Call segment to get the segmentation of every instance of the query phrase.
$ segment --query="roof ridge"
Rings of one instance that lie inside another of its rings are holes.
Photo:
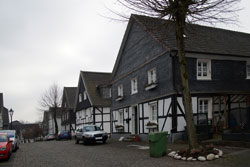
[[[93,73],[100,74],[111,74],[113,72],[104,72],[90,71],[81,71],[81,73],[91,73],[95,74]]]
[[[220,27],[217,27],[206,25],[194,23],[190,24],[192,23],[187,23],[186,21],[186,24],[190,26],[190,25],[193,26],[191,25],[198,26],[208,28],[220,30],[225,31],[237,33],[241,33],[246,35],[250,35],[250,33],[239,31],[228,29]],[[143,17],[153,19],[164,21],[168,21],[173,22],[175,21],[165,19],[163,18],[154,17],[142,15],[135,14],[131,14],[131,16],[138,17]]]

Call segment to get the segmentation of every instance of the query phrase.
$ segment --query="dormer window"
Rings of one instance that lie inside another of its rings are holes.
[[[148,71],[148,85],[150,85],[156,83],[157,78],[155,77],[157,77],[156,74],[156,68],[154,68]]]
[[[211,60],[207,59],[197,59],[197,80],[211,80]]]
[[[247,61],[246,69],[247,79],[250,79],[250,61]]]
[[[133,78],[131,81],[131,94],[134,94],[138,92],[137,83],[137,78]]]
[[[79,102],[82,102],[82,94],[80,92],[78,99],[79,97]]]

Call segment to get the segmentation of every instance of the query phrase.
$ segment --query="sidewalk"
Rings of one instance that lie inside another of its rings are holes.
[[[160,162],[163,158],[164,159],[169,162],[169,166],[171,163],[171,165],[176,164],[176,166],[188,166],[192,167],[197,166],[201,166],[206,167],[204,166],[219,167],[246,167],[250,166],[250,149],[248,148],[241,147],[225,146],[216,145],[216,149],[217,148],[222,150],[224,154],[222,158],[214,160],[215,161],[197,162],[184,162],[186,161],[180,162],[183,160],[176,160],[172,158],[165,156],[167,157],[158,158]],[[123,146],[130,147],[136,149],[145,149],[145,150],[149,149],[149,143],[144,141],[134,142],[125,142],[111,139],[110,142],[115,145],[119,147],[125,147]],[[166,146],[167,153],[168,153],[173,150],[179,150],[184,148],[188,148],[188,144],[182,143],[167,143],[167,148]],[[225,141],[224,144],[226,143]]]

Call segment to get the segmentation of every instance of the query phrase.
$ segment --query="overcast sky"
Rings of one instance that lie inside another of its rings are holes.
[[[109,16],[110,12],[106,7],[119,10],[115,4],[112,3],[116,0],[15,0],[0,0],[0,90],[3,94],[5,107],[14,109],[13,120],[20,120],[32,122],[38,121],[42,119],[42,112],[38,110],[39,106],[38,102],[42,94],[54,83],[58,83],[61,87],[66,86],[77,86],[79,74],[80,70],[111,72],[124,34],[127,23],[114,21],[103,17],[102,15]],[[243,10],[239,12],[239,26],[222,26],[233,30],[250,33],[250,1],[246,0],[242,0],[241,3]]]

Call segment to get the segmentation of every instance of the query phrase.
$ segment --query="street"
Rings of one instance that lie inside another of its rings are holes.
[[[19,167],[66,167],[71,166],[78,167],[97,167],[101,166],[122,167],[151,167],[155,166],[160,167],[176,167],[174,166],[183,167],[193,166],[200,167],[212,166],[217,167],[229,166],[246,167],[250,162],[250,150],[248,149],[226,147],[222,148],[226,154],[223,158],[214,161],[206,162],[186,162],[179,160],[175,160],[169,157],[153,158],[150,157],[147,143],[139,142],[120,142],[112,140],[107,142],[105,145],[101,144],[87,145],[79,144],[75,144],[74,140],[69,141],[51,141],[31,143],[27,143],[20,145],[20,149],[15,153],[13,153],[11,158],[8,162],[4,161],[0,161],[0,167],[12,167],[10,166]],[[174,146],[170,145],[167,147],[170,148]]]

